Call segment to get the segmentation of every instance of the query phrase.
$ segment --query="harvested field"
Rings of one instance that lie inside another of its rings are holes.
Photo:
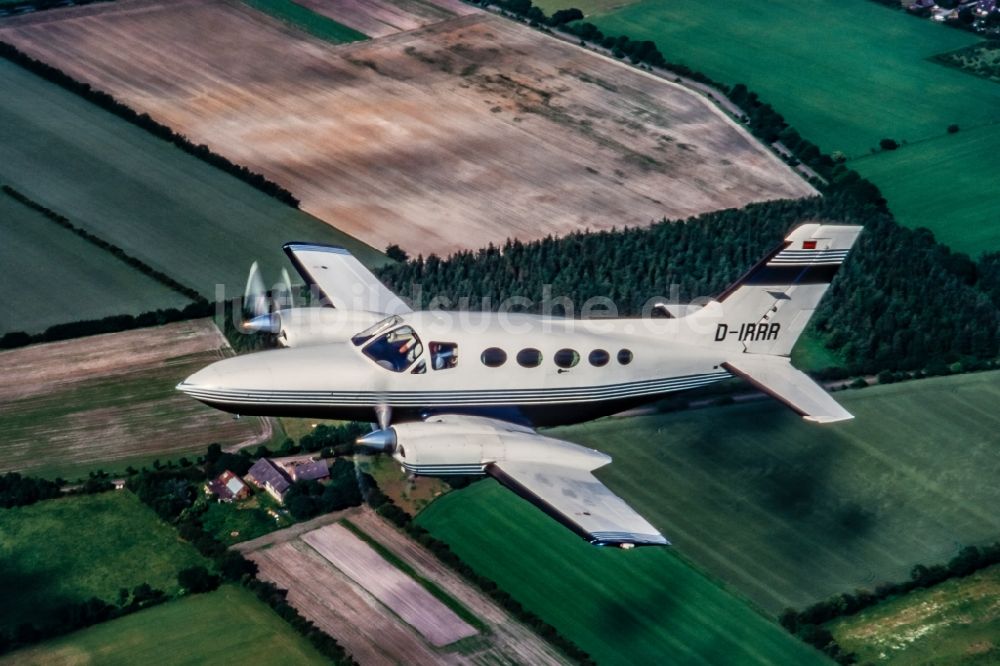
[[[214,441],[229,446],[269,438],[271,426],[265,419],[249,418],[236,421],[175,391],[174,387],[181,379],[230,352],[227,343],[209,319],[32,346],[0,353],[0,373],[5,379],[0,388],[0,471],[18,470],[50,476],[61,475],[69,478],[97,468],[120,470],[130,464],[138,466],[154,460],[201,453]]]
[[[482,11],[458,0],[357,0],[341,1],[319,0],[300,0],[299,4],[306,6],[316,12],[374,38],[382,37],[404,31],[412,30],[459,16],[477,13]]]
[[[274,533],[257,542],[265,545],[256,550],[249,550],[253,543],[241,544],[239,549],[259,565],[261,576],[289,590],[288,600],[306,616],[342,643],[360,663],[456,664],[499,663],[560,664],[566,661],[555,649],[507,614],[427,551],[367,509],[351,511],[351,521],[371,538],[482,621],[488,630],[478,637],[470,636],[449,647],[434,647],[351,577],[335,566],[353,569],[370,585],[383,576],[406,576],[345,528],[334,524],[303,535],[293,529]],[[342,552],[334,566],[305,541],[317,541],[316,534],[329,543],[326,549],[343,547],[346,540],[352,539],[371,552],[361,554]],[[361,570],[362,556],[365,564],[378,566]],[[422,586],[414,594],[427,594]],[[289,540],[280,540],[287,532]]]
[[[378,248],[395,241],[414,254],[476,248],[511,237],[531,239],[578,230],[639,225],[762,200],[812,195],[813,189],[707,101],[679,86],[492,15],[474,14],[368,42],[334,46],[293,30],[236,2],[141,0],[92,5],[6,20],[0,37],[123,100],[194,139],[288,187],[301,200],[303,209]]]
[[[362,587],[418,631],[435,646],[441,647],[476,634],[476,630],[464,621],[410,577],[381,557],[374,549],[341,525],[330,525],[303,535],[302,540],[313,548],[332,564]]]

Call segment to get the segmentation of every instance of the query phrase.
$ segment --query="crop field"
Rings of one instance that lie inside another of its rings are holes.
[[[833,2],[778,0],[764,3],[743,0],[727,3],[725,11],[708,11],[698,0],[644,1],[589,19],[605,32],[656,41],[667,60],[685,64],[727,84],[744,83],[777,109],[800,134],[818,144],[826,152],[842,151],[849,159],[865,156],[883,137],[913,143],[934,138],[943,152],[945,145],[956,149],[943,168],[930,151],[911,145],[849,164],[881,187],[885,181],[888,204],[904,225],[929,227],[956,249],[976,255],[985,250],[1000,250],[1000,227],[987,234],[980,229],[1000,215],[1000,200],[990,196],[982,179],[982,157],[989,152],[970,151],[963,159],[963,145],[944,141],[947,125],[957,122],[963,131],[978,128],[978,140],[991,147],[1000,142],[994,111],[1000,104],[1000,85],[932,61],[932,57],[977,43],[977,37],[885,8],[867,0]],[[905,187],[883,177],[911,152],[905,172],[893,174],[895,180],[907,179]],[[950,202],[951,208],[936,205],[940,201]]]
[[[396,242],[415,255],[479,247],[511,237],[530,239],[573,231],[648,224],[663,217],[676,218],[761,200],[811,195],[813,189],[708,101],[686,89],[495,16],[480,12],[367,42],[332,46],[239,4],[230,2],[139,0],[103,4],[8,19],[0,27],[1,38],[134,106],[186,135],[282,184],[299,197],[305,210],[379,249]]]
[[[0,60],[0,88],[12,93],[0,96],[0,142],[5,148],[0,165],[0,180],[137,258],[214,300],[218,283],[225,286],[226,297],[242,295],[250,262],[258,259],[268,281],[277,281],[279,267],[286,265],[280,245],[293,239],[342,244],[354,250],[364,262],[384,261],[384,257],[331,227],[258,191],[248,185],[76,96],[4,60]],[[28,266],[19,279],[72,290],[76,286],[55,280],[70,269],[56,265],[52,257]],[[125,282],[101,290],[127,294],[135,287]],[[68,311],[62,322],[78,320],[89,314]],[[147,310],[164,305],[151,290]],[[39,17],[64,11],[38,13]],[[18,310],[18,318],[30,316]]]
[[[552,434],[598,448],[614,456],[614,462],[598,471],[597,475],[671,539],[678,552],[774,615],[786,607],[801,608],[834,594],[906,579],[913,565],[946,562],[963,546],[994,541],[1000,532],[1000,461],[996,451],[1000,426],[1000,371],[839,392],[834,395],[856,417],[853,421],[825,426],[809,424],[776,402],[764,401],[650,417],[609,419],[553,430]]]
[[[363,509],[351,513],[351,520],[357,530],[390,554],[392,561],[345,527],[333,523],[302,534],[294,528],[269,535],[262,545],[247,543],[237,547],[260,566],[260,576],[290,591],[287,599],[304,615],[341,642],[360,663],[454,664],[475,663],[512,663],[557,664],[565,662],[553,648],[510,617],[427,551],[369,510]],[[479,634],[450,610],[457,604],[488,631]],[[436,588],[433,597],[424,584],[417,584],[414,574]],[[448,600],[446,608],[439,594]]]
[[[0,352],[0,373],[6,379],[0,387],[0,472],[16,470],[42,476],[74,478],[96,468],[121,471],[127,466],[147,465],[153,460],[203,454],[209,443],[217,442],[228,446],[269,439],[272,430],[268,421],[254,417],[237,421],[174,390],[178,381],[229,353],[227,343],[210,320],[195,320],[157,327],[44,344]]]
[[[291,0],[242,0],[247,4],[274,17],[279,20],[309,33],[326,41],[337,44],[367,39],[366,35],[347,26],[339,23],[320,13],[314,11],[305,4]]]
[[[74,633],[0,658],[0,665],[100,664],[110,666],[126,666],[138,663],[173,665],[200,663],[274,664],[281,663],[319,665],[329,662],[269,608],[244,589],[227,585],[211,593],[194,595]]]
[[[84,319],[98,319],[111,315],[140,313],[161,308],[182,308],[190,302],[187,298],[153,280],[115,257],[4,194],[0,193],[0,293],[4,293],[4,305],[0,321],[0,334],[15,331],[37,333],[55,324]]]
[[[48,500],[25,507],[0,510],[0,581],[4,586],[4,603],[0,609],[0,628],[10,628],[21,623],[43,619],[61,604],[81,602],[93,596],[114,604],[121,587],[131,588],[144,583],[168,593],[177,592],[176,572],[186,567],[207,562],[192,547],[178,540],[175,530],[165,524],[133,495],[126,491],[111,491],[104,494]]]
[[[373,38],[382,37],[404,31],[408,31],[453,18],[476,13],[480,10],[459,0],[354,0],[331,3],[323,0],[301,0],[300,4],[308,7],[316,12],[333,19]]]
[[[593,547],[490,479],[440,498],[417,517],[417,522],[444,541],[479,573],[489,577],[521,603],[586,650],[599,663],[659,663],[669,654],[671,663],[810,664],[826,663],[821,656],[683,561],[671,548],[641,548],[630,551]]]
[[[947,581],[930,589],[917,591],[832,623],[829,627],[842,647],[858,655],[860,663],[893,665],[912,664],[961,664],[969,666],[995,664],[1000,660],[1000,564],[962,579]]]

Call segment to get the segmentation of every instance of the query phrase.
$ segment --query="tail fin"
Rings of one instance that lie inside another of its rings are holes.
[[[812,315],[863,227],[819,224],[804,224],[793,229],[783,242],[743,276],[716,298],[714,303],[693,315],[715,318],[714,343],[729,350],[758,354],[787,356]]]

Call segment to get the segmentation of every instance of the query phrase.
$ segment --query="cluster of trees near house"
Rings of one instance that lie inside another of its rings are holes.
[[[753,204],[744,208],[709,213],[683,221],[658,223],[648,227],[575,234],[532,242],[508,241],[502,246],[459,252],[445,259],[433,255],[382,267],[378,275],[389,287],[406,296],[414,296],[414,285],[419,285],[424,307],[434,297],[442,308],[495,309],[512,296],[526,297],[532,303],[519,310],[545,312],[547,295],[570,298],[576,312],[555,302],[551,314],[574,316],[589,298],[608,297],[623,317],[648,313],[651,301],[675,297],[682,302],[719,293],[775,245],[797,223],[818,220],[864,225],[865,229],[816,314],[812,326],[828,347],[844,357],[849,374],[873,374],[882,371],[920,370],[963,361],[972,368],[977,360],[996,358],[1000,344],[1000,255],[990,255],[978,263],[936,242],[929,230],[902,228],[885,209],[837,191],[823,197]]]

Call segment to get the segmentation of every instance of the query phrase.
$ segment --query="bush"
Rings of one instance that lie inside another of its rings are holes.
[[[178,582],[181,587],[191,593],[199,593],[208,592],[217,589],[220,583],[220,577],[210,573],[205,567],[198,565],[181,570],[178,574]]]
[[[896,150],[899,146],[898,142],[890,138],[884,138],[879,141],[879,146],[882,150],[887,151]]]

